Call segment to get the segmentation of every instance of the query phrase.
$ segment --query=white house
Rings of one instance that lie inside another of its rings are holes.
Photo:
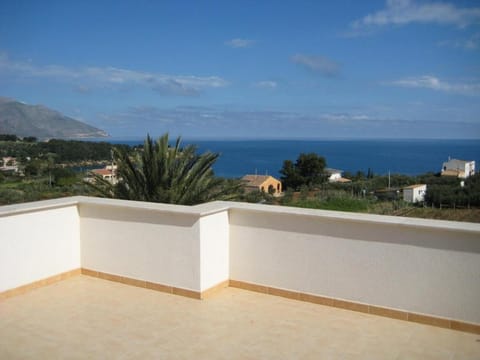
[[[441,174],[443,176],[453,176],[464,179],[475,174],[475,161],[468,161],[456,159],[450,159],[446,162],[444,162],[442,167]]]
[[[328,181],[331,182],[350,182],[351,180],[342,177],[342,174],[343,172],[344,171],[331,168],[325,168],[325,171],[328,176]]]
[[[420,202],[424,201],[427,188],[427,184],[416,184],[403,188],[403,200],[407,202],[413,203]]]
[[[18,172],[18,165],[17,161],[15,157],[4,157],[3,157],[1,162],[0,160],[0,171],[7,171]]]

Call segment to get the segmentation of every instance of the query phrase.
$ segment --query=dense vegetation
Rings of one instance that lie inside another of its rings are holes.
[[[113,148],[112,144],[105,142],[92,142],[73,140],[65,140],[53,139],[46,142],[37,142],[34,137],[25,138],[21,141],[14,135],[0,135],[0,157],[9,156],[15,157],[23,163],[33,158],[47,159],[51,156],[56,163],[61,162],[99,161],[111,158],[111,151]],[[128,148],[126,145],[115,145],[115,147]]]
[[[326,179],[325,172],[326,162],[325,158],[313,153],[301,153],[294,164],[291,160],[285,160],[282,169],[280,170],[281,178],[284,188],[298,190],[303,186],[313,187],[322,184]]]
[[[451,207],[455,208],[462,207],[480,207],[480,173],[478,173],[473,176],[471,176],[465,180],[463,186],[461,184],[459,180],[455,178],[430,176],[422,179],[428,184],[426,197],[425,198],[426,203],[435,207]]]
[[[95,162],[105,162],[111,158],[112,145],[106,142],[102,143],[54,139],[47,142],[37,142],[36,137],[26,137],[22,139],[13,134],[0,134],[0,166],[4,157],[14,157],[18,163],[18,171],[0,172],[0,205],[75,195],[89,195],[93,193],[91,189],[83,183],[84,173],[75,172],[71,166],[81,166],[91,165]]]
[[[16,136],[17,135],[12,134],[0,134],[0,141],[16,141],[20,139]]]

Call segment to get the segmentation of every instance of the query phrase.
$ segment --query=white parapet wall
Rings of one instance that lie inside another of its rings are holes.
[[[91,270],[193,291],[201,292],[229,279],[229,247],[228,208],[221,207],[221,203],[204,205],[195,207],[129,201],[82,198],[79,204],[80,215],[81,249],[82,267]]]
[[[194,207],[83,197],[74,197],[54,200],[0,207],[0,292],[14,289],[65,272],[81,268],[103,273],[192,291],[200,293],[229,280],[229,239],[228,208],[220,203],[207,204]]]
[[[476,323],[480,323],[480,226],[476,224],[439,221],[301,209],[248,205],[232,207],[230,211],[230,279],[299,292],[436,316]]]
[[[200,267],[201,277],[200,285],[201,291],[211,288],[225,281],[229,280],[230,263],[229,250],[229,219],[228,208],[222,207],[217,204],[215,212],[202,216],[200,220]]]
[[[63,273],[80,268],[80,244],[79,221],[77,206],[77,201],[69,199],[43,201],[34,203],[6,206],[0,207],[0,292],[9,290]]]
[[[199,216],[188,207],[142,203],[127,201],[121,201],[96,199],[80,202],[82,267],[101,272],[200,292],[199,231]]]

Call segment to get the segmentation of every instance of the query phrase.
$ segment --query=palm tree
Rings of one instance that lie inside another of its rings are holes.
[[[219,154],[208,152],[198,156],[195,145],[191,145],[181,148],[181,137],[177,138],[174,146],[169,146],[169,137],[166,133],[155,142],[148,135],[144,143],[143,152],[132,159],[125,149],[115,148],[114,153],[117,164],[117,173],[118,183],[114,185],[102,181],[96,189],[102,188],[102,195],[121,199],[189,205],[197,204],[219,199],[232,199],[238,192],[239,185],[232,185],[226,186],[223,180],[214,176],[212,166],[218,158]]]

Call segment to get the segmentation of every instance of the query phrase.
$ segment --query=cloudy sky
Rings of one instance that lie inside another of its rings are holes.
[[[116,137],[170,134],[193,138],[350,138],[356,137],[411,138],[480,138],[480,2],[456,0],[306,1],[140,1],[27,1],[2,1],[0,16],[0,96],[11,97],[30,104],[41,104],[103,129]]]

